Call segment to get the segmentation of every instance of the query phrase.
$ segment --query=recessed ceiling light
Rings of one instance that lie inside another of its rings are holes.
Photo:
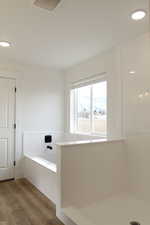
[[[147,90],[144,95],[147,96],[149,96],[150,92]]]
[[[131,15],[131,18],[134,20],[139,21],[137,20],[142,20],[146,15],[146,11],[142,10],[138,10],[134,11]]]
[[[132,70],[130,70],[129,73],[130,74],[132,75],[136,73],[136,71]]]
[[[143,94],[139,94],[138,98],[139,97],[141,100],[143,98]]]
[[[0,41],[0,47],[10,47],[10,43],[6,41]]]

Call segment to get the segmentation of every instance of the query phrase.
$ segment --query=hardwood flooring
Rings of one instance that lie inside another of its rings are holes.
[[[56,217],[56,212],[55,207],[51,201],[49,200],[31,184],[25,179],[18,179],[20,180],[13,181],[1,182],[0,185],[0,225],[63,225]]]

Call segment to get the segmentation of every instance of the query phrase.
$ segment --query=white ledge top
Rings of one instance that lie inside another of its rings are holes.
[[[69,141],[57,143],[55,143],[59,146],[73,146],[78,145],[89,144],[100,143],[104,143],[117,142],[121,142],[125,140],[123,138],[113,139],[102,138],[100,139],[95,139],[87,140],[73,141]]]

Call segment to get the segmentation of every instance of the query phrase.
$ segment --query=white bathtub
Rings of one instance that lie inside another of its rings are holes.
[[[56,143],[58,142],[65,141],[69,141],[67,140],[73,141],[78,139],[83,140],[89,138],[89,136],[70,135],[62,133],[57,132],[51,133],[44,131],[46,132],[25,132],[23,136],[24,160],[24,175],[26,179],[27,179],[35,186],[53,202],[56,204],[57,194],[57,189],[58,189],[56,180],[57,178],[56,154]],[[53,147],[52,151],[46,148],[46,144],[44,142],[44,137],[48,134],[52,135],[52,143],[49,145]],[[90,137],[93,139],[95,137]]]
[[[50,159],[45,157],[45,155],[34,156],[32,155],[26,154],[24,160],[24,174],[26,179],[27,179],[43,193],[55,204],[56,204],[56,199],[57,195],[56,192],[57,188],[56,183],[56,176],[57,170],[56,163],[50,161]]]

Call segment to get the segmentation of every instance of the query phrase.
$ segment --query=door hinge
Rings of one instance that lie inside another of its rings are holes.
[[[14,168],[16,165],[16,161],[14,161]]]
[[[14,125],[14,129],[16,129],[16,122]]]
[[[15,94],[17,92],[17,88],[15,86]]]

